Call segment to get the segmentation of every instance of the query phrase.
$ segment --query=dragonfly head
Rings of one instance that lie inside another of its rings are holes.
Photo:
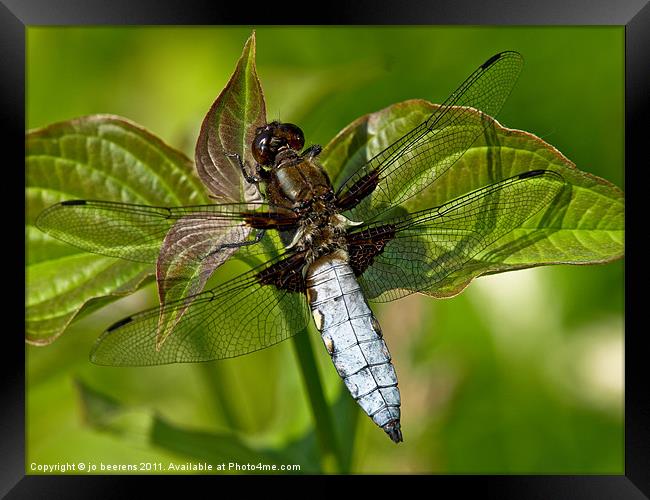
[[[304,135],[301,129],[296,125],[289,123],[282,123],[275,121],[256,129],[256,135],[252,144],[252,154],[256,161],[261,165],[272,165],[278,152],[282,149],[289,148],[296,151],[300,151],[304,145]]]

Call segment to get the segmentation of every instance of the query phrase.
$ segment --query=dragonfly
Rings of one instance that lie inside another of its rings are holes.
[[[320,146],[305,147],[304,133],[297,125],[273,121],[257,129],[251,147],[254,165],[225,150],[245,185],[259,195],[247,202],[175,207],[146,206],[95,200],[68,200],[49,207],[39,215],[36,224],[43,231],[70,244],[98,254],[161,265],[161,247],[174,235],[177,272],[170,274],[168,286],[186,286],[190,292],[181,299],[164,301],[158,306],[117,321],[99,337],[91,353],[91,361],[101,365],[136,366],[215,360],[243,355],[274,345],[306,330],[312,320],[339,376],[360,407],[396,444],[403,441],[397,376],[381,326],[369,305],[370,299],[393,300],[411,293],[427,293],[482,252],[550,204],[564,187],[562,175],[550,170],[528,170],[430,208],[409,213],[394,210],[445,175],[488,126],[484,115],[495,116],[504,104],[521,71],[523,59],[517,51],[498,52],[478,67],[427,119],[361,165],[336,188],[319,162]],[[234,256],[255,262],[248,270],[207,289],[202,288],[213,271]]]

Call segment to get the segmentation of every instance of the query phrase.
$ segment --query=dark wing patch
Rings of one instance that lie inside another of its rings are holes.
[[[257,229],[271,229],[286,230],[295,228],[298,225],[299,221],[297,214],[288,210],[283,210],[285,211],[273,213],[271,212],[258,214],[254,213],[247,214],[243,214],[244,221],[251,227]]]
[[[376,167],[367,174],[356,181],[354,183],[345,193],[340,194],[340,197],[337,196],[337,207],[343,211],[350,210],[360,203],[363,199],[372,193],[376,188],[379,181],[379,171]]]
[[[360,276],[365,272],[367,268],[373,264],[375,257],[382,253],[387,243],[395,237],[396,226],[392,224],[387,224],[381,226],[375,227],[347,235],[347,239],[349,258],[350,264],[356,276]]]
[[[305,292],[305,284],[302,272],[305,265],[305,254],[302,252],[290,256],[268,267],[257,274],[257,278],[260,283],[264,285],[272,285],[281,290],[285,290],[291,292]]]

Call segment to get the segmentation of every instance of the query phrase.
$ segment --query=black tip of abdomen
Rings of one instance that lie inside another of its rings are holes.
[[[400,424],[399,420],[395,420],[388,423],[383,427],[384,431],[386,432],[393,442],[398,443],[403,442],[403,438]]]

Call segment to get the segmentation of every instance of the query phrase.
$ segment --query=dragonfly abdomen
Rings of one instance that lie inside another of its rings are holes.
[[[367,414],[396,442],[403,441],[400,426],[400,397],[395,370],[391,362],[391,357],[382,335],[380,326],[369,307],[344,251],[340,250],[332,254],[322,257],[309,266],[306,278],[306,291],[317,328],[339,374],[353,397]]]

